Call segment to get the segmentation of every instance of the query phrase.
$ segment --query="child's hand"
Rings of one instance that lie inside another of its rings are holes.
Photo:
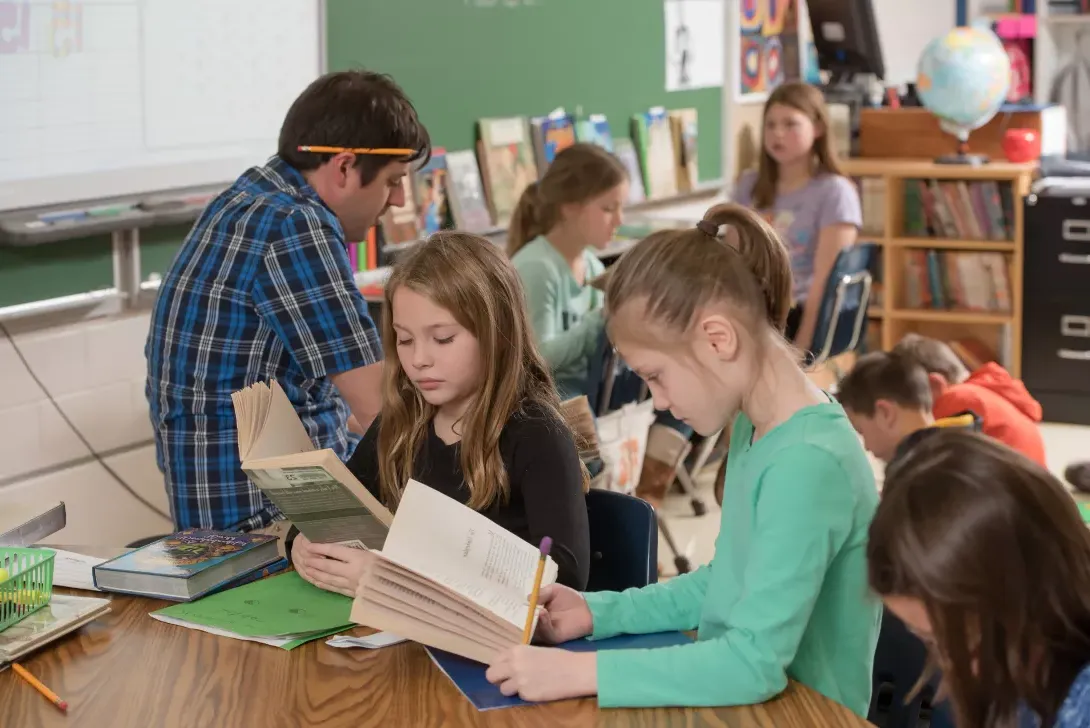
[[[486,679],[498,686],[503,694],[509,696],[517,694],[526,701],[540,702],[587,696],[597,694],[596,654],[570,652],[558,649],[519,645],[498,654],[486,672]]]
[[[554,584],[541,589],[539,596],[539,603],[545,610],[539,617],[535,635],[538,641],[548,644],[557,644],[589,635],[593,629],[593,618],[585,600],[579,592],[562,585]]]
[[[292,548],[292,561],[298,573],[307,581],[322,589],[354,597],[363,571],[366,564],[365,555],[359,550],[336,544],[313,544],[303,534],[298,534],[294,540]]]

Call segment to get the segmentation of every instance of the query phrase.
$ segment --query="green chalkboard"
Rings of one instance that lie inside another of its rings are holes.
[[[139,240],[141,279],[146,280],[153,274],[163,277],[176,255],[179,248],[192,227],[190,222],[182,225],[166,226],[158,228],[149,228],[141,230]]]
[[[450,150],[475,148],[476,119],[489,116],[542,115],[557,107],[606,114],[615,136],[630,134],[629,117],[650,107],[697,108],[699,117],[699,163],[701,180],[720,177],[720,88],[666,93],[665,86],[663,0],[334,0],[327,0],[329,69],[338,70],[361,67],[391,74],[410,96],[436,144]]]
[[[37,246],[23,247],[0,247],[0,307],[104,289],[113,286],[113,265],[111,236],[105,235]]]

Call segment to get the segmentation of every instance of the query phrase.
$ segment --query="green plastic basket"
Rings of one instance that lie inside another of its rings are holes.
[[[0,592],[0,633],[49,603],[51,597],[55,554],[52,550],[12,547],[0,547]]]

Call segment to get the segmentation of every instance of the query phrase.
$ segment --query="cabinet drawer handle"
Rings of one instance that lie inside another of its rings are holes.
[[[1064,264],[1073,264],[1090,265],[1090,254],[1081,254],[1061,253],[1058,257],[1060,262]]]
[[[1061,335],[1073,337],[1090,337],[1090,316],[1066,315],[1061,316]]]
[[[1057,356],[1062,359],[1090,362],[1090,350],[1085,350],[1081,351],[1068,349],[1061,349],[1057,351]]]
[[[1090,220],[1070,219],[1062,221],[1062,236],[1064,240],[1085,242],[1090,240]]]

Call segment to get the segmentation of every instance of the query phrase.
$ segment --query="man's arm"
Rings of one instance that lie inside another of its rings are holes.
[[[252,293],[258,312],[278,337],[305,375],[313,380],[329,376],[345,399],[360,428],[364,431],[380,410],[382,355],[378,332],[368,313],[367,304],[355,284],[339,230],[312,210],[299,210],[291,213],[281,223],[279,237],[271,241],[262,262]]]
[[[363,435],[381,410],[381,386],[383,371],[383,361],[357,368],[330,376],[332,381],[351,409],[352,415],[349,421],[349,427]],[[353,419],[357,429],[353,428]]]

